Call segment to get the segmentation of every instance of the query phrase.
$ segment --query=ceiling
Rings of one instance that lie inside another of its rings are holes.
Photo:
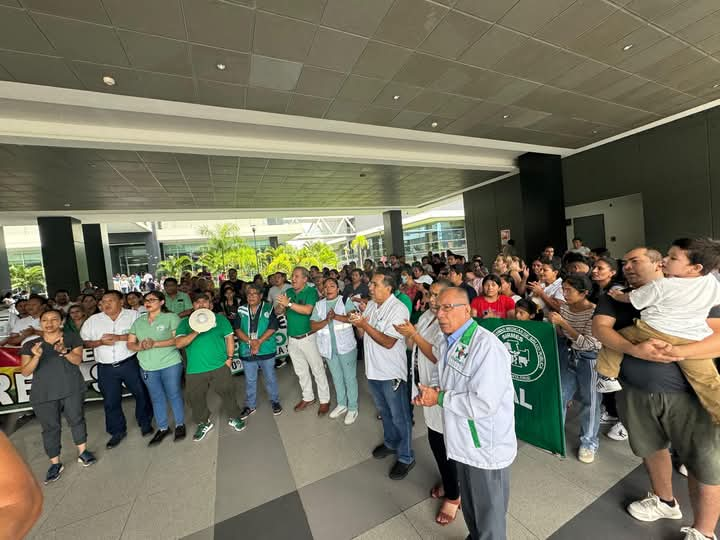
[[[720,98],[720,2],[716,0],[89,0],[0,0],[0,79],[28,83],[421,130],[569,148],[577,148]],[[236,188],[238,159],[173,157],[170,163],[144,162],[137,156],[127,159],[88,157],[79,162],[98,161],[97,187],[116,182],[132,198],[125,203],[143,204],[146,193],[165,194],[161,179],[174,174],[176,196],[213,205],[228,193],[247,204],[262,204],[266,186],[292,186],[290,179],[308,177],[294,164],[287,167],[299,175],[275,174],[274,162],[252,171],[254,190],[250,198]],[[205,176],[202,188],[176,179],[184,164]],[[464,182],[465,172],[438,171],[443,184]],[[372,195],[339,189],[332,198],[350,197],[364,204]],[[398,172],[393,168],[374,167],[372,177],[380,181]],[[221,194],[215,191],[213,163],[217,163],[223,180]],[[361,166],[343,165],[330,172],[356,173]],[[395,201],[419,196],[398,188]],[[134,164],[135,170],[112,169],[111,162]],[[122,174],[136,172],[143,180],[122,180]],[[104,86],[102,77],[114,76],[116,87]],[[162,178],[150,179],[155,163]],[[284,178],[283,182],[264,183],[263,178]],[[329,171],[314,163],[317,175]]]
[[[200,155],[8,145],[0,145],[0,212],[24,212],[36,216],[38,212],[63,210],[66,214],[80,211],[145,212],[145,221],[150,217],[149,210],[180,209],[189,213],[196,210],[223,209],[223,214],[204,213],[217,219],[233,217],[242,210],[287,209],[298,215],[293,209],[352,209],[416,207],[477,185],[501,175],[506,171],[430,168]],[[160,219],[153,213],[151,219]]]

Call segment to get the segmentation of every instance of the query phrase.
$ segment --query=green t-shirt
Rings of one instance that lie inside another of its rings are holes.
[[[403,293],[398,289],[397,289],[394,294],[397,298],[399,300],[408,308],[408,312],[412,313],[412,302],[409,296]]]
[[[310,314],[306,315],[299,314],[291,309],[286,309],[286,317],[288,329],[288,336],[293,337],[311,332],[310,321]],[[318,294],[317,289],[306,285],[299,293],[291,288],[286,291],[289,300],[298,305],[309,305],[314,306],[318,300]]]
[[[150,323],[147,312],[135,320],[128,333],[136,336],[138,343],[144,339],[149,338],[155,341],[163,341],[173,338],[173,333],[180,323],[180,318],[174,313],[161,312]],[[154,371],[166,368],[182,362],[181,356],[175,345],[167,347],[160,347],[138,352],[137,354],[140,365],[145,371]]]
[[[192,309],[192,302],[188,294],[178,290],[176,297],[172,298],[168,295],[166,295],[165,302],[166,307],[173,313],[178,314],[189,309]]]
[[[225,337],[233,334],[233,327],[224,315],[216,314],[216,326],[208,331],[201,333],[186,347],[187,355],[187,363],[186,374],[204,373],[218,369],[225,363],[227,356]],[[189,317],[182,319],[176,331],[176,336],[184,336],[192,333],[189,323]]]

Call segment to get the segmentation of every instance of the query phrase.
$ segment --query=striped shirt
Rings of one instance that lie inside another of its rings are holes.
[[[571,347],[576,350],[583,351],[599,351],[601,347],[600,343],[592,334],[592,320],[595,310],[595,306],[583,311],[577,312],[573,312],[566,303],[562,303],[560,309],[560,315],[567,321],[569,325],[579,333],[576,339],[572,339],[560,326],[562,334],[571,342]]]

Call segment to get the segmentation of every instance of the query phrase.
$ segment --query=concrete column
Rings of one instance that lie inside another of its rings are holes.
[[[389,256],[393,254],[399,256],[404,256],[404,243],[402,223],[402,214],[400,210],[383,211],[384,236],[383,234],[385,252]]]
[[[526,258],[535,257],[548,245],[554,246],[557,254],[562,254],[566,241],[566,229],[561,156],[526,152],[517,159],[520,172],[520,184],[522,200],[523,233],[525,245]]]
[[[37,217],[41,245],[41,250],[48,292],[52,296],[57,289],[68,289],[72,298],[79,295],[81,284],[88,279],[88,270],[82,226],[80,221],[71,217]]]
[[[509,231],[518,254],[529,262],[548,245],[553,245],[560,254],[566,243],[563,184],[560,156],[529,153],[518,157],[519,174],[464,193],[465,228],[469,256],[481,255],[489,265],[501,248],[501,231]]]
[[[161,255],[160,246],[157,237],[157,227],[155,222],[151,222],[151,231],[147,236],[145,241],[148,257],[148,271],[154,275],[157,273],[157,266],[161,259]]]
[[[0,292],[4,293],[11,290],[11,282],[9,268],[9,264],[4,234],[4,228],[0,226]]]
[[[82,226],[88,270],[89,280],[96,286],[108,290],[112,288],[112,269],[110,257],[110,251],[108,238],[107,225],[101,224],[83,224]]]

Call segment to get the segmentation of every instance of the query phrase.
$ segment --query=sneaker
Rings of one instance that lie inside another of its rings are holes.
[[[621,422],[617,422],[616,424],[611,427],[607,434],[607,437],[613,440],[618,441],[624,441],[628,439],[628,435],[627,431],[624,426]]]
[[[582,462],[588,464],[593,463],[595,458],[595,453],[592,449],[585,447],[581,447],[578,452],[578,459]]]
[[[600,420],[601,424],[614,424],[618,422],[618,418],[609,414],[606,410],[603,410],[601,415],[601,419]]]
[[[202,440],[206,435],[214,426],[214,424],[208,420],[208,422],[199,424],[195,433],[193,437],[193,441],[197,442]]]
[[[287,360],[284,358],[276,360],[275,368],[278,369],[282,368],[283,367],[287,364]]]
[[[155,434],[153,438],[149,441],[148,446],[153,446],[159,444],[164,438],[170,434],[170,428],[163,429],[165,430],[158,429]]]
[[[383,444],[382,444],[375,448],[372,452],[373,457],[377,459],[382,459],[386,457],[397,453],[395,450],[389,448]]]
[[[329,418],[334,419],[335,419],[346,413],[348,411],[347,407],[339,405],[337,405],[329,415]]]
[[[671,507],[659,499],[661,498],[649,492],[647,498],[631,503],[627,508],[628,513],[637,520],[647,522],[652,522],[661,519],[682,519],[682,513],[676,499],[675,506]]]
[[[688,471],[685,465],[684,464],[680,464],[678,467],[678,473],[685,477],[688,477]]]
[[[247,427],[245,421],[241,418],[235,418],[228,421],[228,425],[230,425],[234,429],[239,432],[244,430]]]
[[[93,453],[85,449],[78,457],[78,462],[84,467],[88,467],[96,463],[97,460]]]
[[[409,464],[405,464],[398,461],[392,468],[389,474],[389,477],[394,480],[400,480],[405,478],[410,471],[415,465],[415,460]]]
[[[246,406],[241,412],[240,417],[241,420],[244,420],[256,412],[256,408],[251,408]]]
[[[683,527],[680,531],[686,534],[683,540],[707,540],[707,537],[701,533],[697,529],[690,527]],[[717,536],[713,533],[712,539],[717,540]]]
[[[60,477],[64,469],[63,463],[58,463],[56,464],[51,464],[51,465],[47,472],[44,484],[46,485],[53,482],[57,481]]]
[[[174,441],[185,439],[186,435],[186,428],[184,424],[180,424],[182,425],[178,425],[175,427],[174,436]]]
[[[346,415],[345,418],[344,423],[345,425],[349,425],[353,424],[356,420],[358,416],[358,411],[349,410]]]
[[[278,402],[273,402],[272,405],[272,411],[274,416],[277,416],[282,414],[283,410],[282,405]]]
[[[622,386],[616,378],[611,378],[600,375],[597,382],[596,386],[596,390],[600,393],[611,393],[616,392],[622,390]]]

